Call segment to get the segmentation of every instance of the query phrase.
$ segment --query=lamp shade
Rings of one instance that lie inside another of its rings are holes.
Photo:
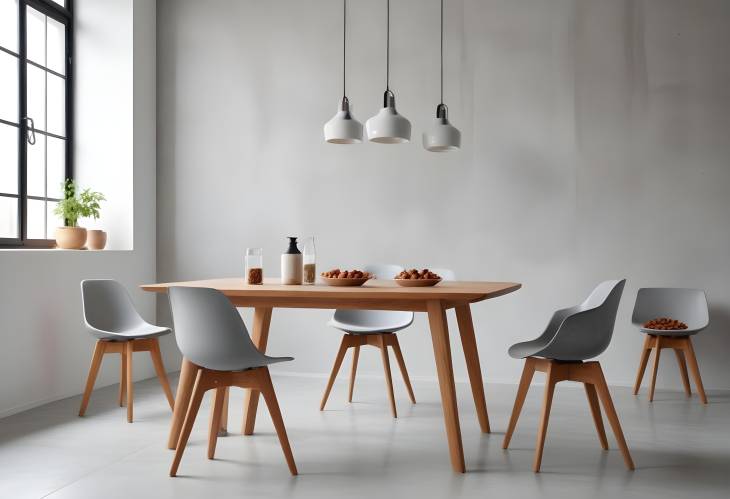
[[[349,102],[347,97],[343,97],[342,103],[340,108],[333,118],[328,121],[324,126],[324,135],[326,142],[336,144],[352,144],[362,142],[363,132],[363,125],[351,115],[349,108]]]
[[[390,90],[386,90],[384,97],[384,107],[374,116],[367,120],[366,125],[368,140],[372,142],[388,144],[406,143],[410,141],[411,133],[411,126],[410,122],[396,111],[394,94]]]
[[[461,133],[457,128],[450,124],[447,115],[447,109],[444,104],[440,104],[437,108],[437,117],[433,120],[429,129],[423,133],[423,145],[426,150],[433,152],[445,152],[459,149],[461,145]]]

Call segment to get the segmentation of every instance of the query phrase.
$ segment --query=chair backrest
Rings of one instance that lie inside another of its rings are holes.
[[[456,281],[456,276],[454,271],[450,269],[444,268],[435,268],[430,270],[441,277],[443,281]]]
[[[600,283],[582,303],[578,306],[563,310],[564,317],[551,341],[539,355],[560,360],[583,360],[595,357],[601,354],[609,345],[612,337],[617,313],[626,279],[605,281]]]
[[[81,281],[81,289],[83,314],[86,325],[90,328],[111,333],[120,333],[145,323],[135,308],[127,291],[119,282],[111,279],[91,279]]]
[[[411,323],[414,316],[413,312],[402,311],[368,310],[339,309],[334,312],[333,318],[338,321],[349,324],[371,328],[394,328],[403,327]],[[402,266],[391,264],[368,264],[362,269],[375,275],[377,279],[388,280],[392,279],[402,271],[404,270]]]
[[[177,344],[183,355],[193,363],[206,368],[218,370],[237,370],[246,361],[254,361],[263,357],[251,341],[246,327],[239,313],[222,293],[215,289],[190,287],[171,287],[168,291]]]
[[[709,314],[706,296],[704,290],[683,288],[641,288],[638,292],[632,317],[632,321],[635,325],[640,326],[650,320],[661,317],[669,317],[686,323],[689,329],[703,329],[709,325]]]

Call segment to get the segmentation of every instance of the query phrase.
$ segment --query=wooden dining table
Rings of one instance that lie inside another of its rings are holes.
[[[449,452],[452,467],[455,472],[465,473],[465,467],[446,311],[454,308],[478,420],[482,432],[489,433],[490,429],[480,363],[471,311],[472,304],[517,291],[522,285],[513,282],[444,281],[433,287],[401,287],[391,280],[372,279],[359,287],[338,287],[317,283],[313,285],[281,285],[278,278],[267,278],[262,285],[247,285],[243,278],[220,278],[194,281],[141,285],[144,291],[164,293],[171,287],[178,286],[213,288],[223,293],[235,307],[253,307],[254,311],[252,341],[261,352],[265,354],[273,308],[286,308],[397,310],[427,313],[439,385]],[[195,365],[183,358],[168,443],[170,449],[175,449],[194,385]],[[243,434],[249,435],[254,432],[259,396],[258,391],[246,390]]]

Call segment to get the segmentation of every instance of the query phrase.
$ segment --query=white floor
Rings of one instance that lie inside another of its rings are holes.
[[[346,382],[338,380],[325,413],[317,411],[324,379],[273,376],[300,476],[290,477],[265,407],[260,409],[256,436],[240,437],[242,390],[232,392],[230,436],[219,439],[216,460],[210,461],[204,456],[208,414],[204,407],[176,478],[167,477],[173,453],[165,448],[170,412],[156,380],[135,384],[135,423],[126,424],[125,410],[116,406],[116,386],[94,392],[86,418],[76,417],[80,397],[67,399],[0,420],[0,498],[125,498],[129,497],[182,498],[268,497],[333,498],[560,497],[591,497],[694,498],[727,497],[730,492],[730,393],[712,393],[709,407],[675,392],[659,392],[653,405],[648,403],[645,395],[634,398],[626,388],[611,389],[637,468],[634,472],[627,471],[610,435],[611,451],[601,451],[582,389],[560,384],[556,392],[541,474],[530,472],[542,386],[533,386],[509,451],[500,448],[515,390],[513,385],[488,385],[486,390],[493,434],[483,436],[479,431],[468,385],[457,386],[467,469],[464,475],[453,474],[449,464],[437,385],[418,381],[414,387],[419,404],[411,406],[401,383],[395,386],[400,418],[391,419],[382,380],[359,379],[353,404],[346,404]]]

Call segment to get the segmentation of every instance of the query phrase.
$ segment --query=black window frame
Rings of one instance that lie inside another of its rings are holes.
[[[18,85],[19,99],[17,124],[0,119],[0,123],[18,128],[18,196],[0,195],[18,200],[18,238],[0,238],[0,247],[45,248],[55,247],[55,239],[27,239],[27,199],[57,200],[55,198],[27,196],[27,138],[30,130],[27,120],[27,63],[38,66],[27,59],[27,28],[26,19],[28,6],[66,26],[65,77],[65,96],[66,102],[65,125],[65,178],[74,179],[73,158],[74,130],[74,86],[73,82],[74,34],[73,0],[65,0],[63,6],[51,0],[18,0],[18,52],[16,53],[2,47],[0,50],[18,58]],[[35,131],[35,133],[53,137],[56,135],[46,132]]]

